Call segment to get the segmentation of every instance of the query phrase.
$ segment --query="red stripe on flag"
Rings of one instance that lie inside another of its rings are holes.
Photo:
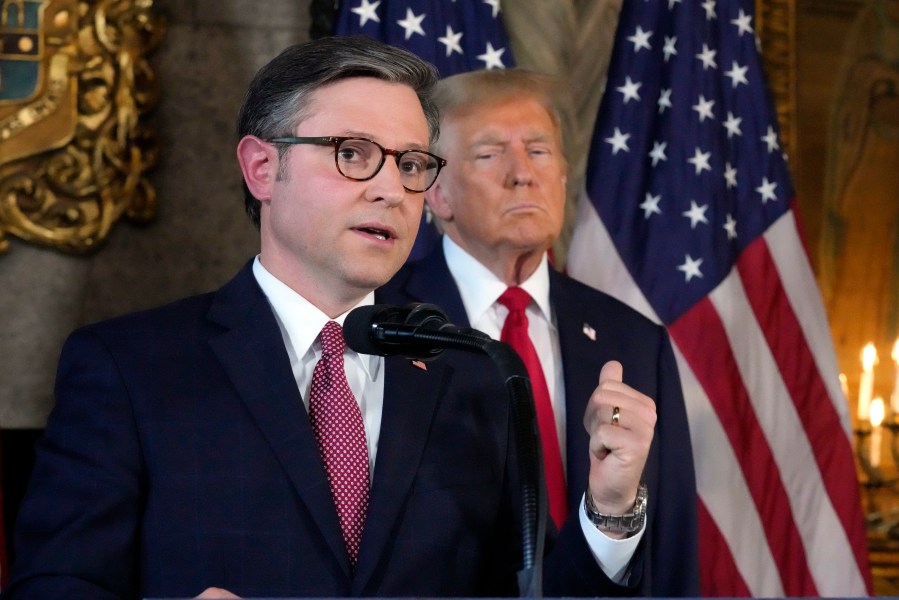
[[[860,570],[864,575],[868,592],[873,592],[867,553],[867,539],[860,507],[860,500],[857,485],[846,485],[847,477],[854,482],[855,466],[851,444],[847,437],[833,434],[844,431],[842,425],[786,293],[764,238],[760,237],[746,248],[736,265],[751,305],[805,430],[824,484],[834,508],[850,542]]]
[[[727,435],[757,509],[762,524],[768,535],[768,544],[778,566],[785,596],[817,596],[818,592],[809,569],[803,544],[792,515],[789,500],[778,469],[750,401],[722,323],[710,299],[705,297],[669,327],[669,331],[706,393]]]
[[[698,499],[698,530],[699,538],[702,542],[699,547],[701,595],[705,597],[748,597],[752,595],[745,581],[739,571],[727,543],[701,499]]]

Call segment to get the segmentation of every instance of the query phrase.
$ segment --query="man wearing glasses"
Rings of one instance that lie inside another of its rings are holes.
[[[413,55],[365,38],[331,38],[291,47],[260,70],[250,86],[238,120],[238,158],[244,178],[246,210],[260,231],[261,253],[219,291],[83,328],[69,337],[60,360],[56,399],[15,532],[17,560],[5,598],[120,598],[163,597],[488,596],[515,595],[521,558],[515,460],[506,392],[487,358],[460,353],[429,364],[363,355],[344,349],[341,325],[350,309],[373,302],[373,290],[387,281],[406,260],[416,234],[425,193],[446,161],[428,151],[437,131],[437,114],[429,97],[435,70]],[[553,540],[544,571],[545,595],[607,595],[619,591],[606,580],[576,522]],[[611,412],[600,419],[610,427]]]

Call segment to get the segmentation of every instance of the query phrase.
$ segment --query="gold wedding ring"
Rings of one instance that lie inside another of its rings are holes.
[[[620,416],[620,410],[618,406],[614,406],[613,409],[611,419],[611,424],[615,426],[619,426]]]

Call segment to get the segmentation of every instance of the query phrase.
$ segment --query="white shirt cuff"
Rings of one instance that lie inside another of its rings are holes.
[[[621,540],[610,538],[600,531],[596,527],[587,517],[585,511],[585,500],[583,495],[579,505],[579,517],[582,530],[592,553],[599,566],[610,579],[617,584],[622,584],[627,574],[628,566],[645,531],[645,522],[642,528],[630,536]]]

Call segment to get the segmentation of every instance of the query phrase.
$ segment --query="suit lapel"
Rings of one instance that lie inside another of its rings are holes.
[[[328,482],[310,423],[289,364],[280,331],[269,304],[258,286],[248,264],[235,279],[219,291],[209,314],[210,319],[229,327],[228,331],[209,340],[211,346],[249,412],[266,438],[281,465],[344,572],[349,576],[350,572],[345,548]]]
[[[450,272],[444,255],[442,243],[438,243],[435,248],[427,257],[416,263],[411,263],[411,271],[404,290],[409,296],[409,301],[419,298],[435,298],[437,303],[444,309],[451,323],[461,327],[471,327],[457,286]]]
[[[569,280],[550,269],[550,296],[558,326],[560,347],[562,357],[566,404],[566,441],[568,489],[569,506],[575,506],[585,489],[589,470],[588,451],[589,439],[583,425],[583,417],[587,400],[597,386],[599,373],[603,364],[612,358],[608,346],[608,340],[603,340],[603,333],[595,307],[584,305],[568,284]]]
[[[442,361],[428,361],[426,370],[415,366],[407,359],[396,357],[385,359],[385,381],[383,414],[370,503],[360,550],[360,554],[353,586],[353,595],[362,594],[372,576],[386,568],[378,562],[386,556],[385,547],[395,535],[428,440],[428,433],[442,393],[447,370]]]

